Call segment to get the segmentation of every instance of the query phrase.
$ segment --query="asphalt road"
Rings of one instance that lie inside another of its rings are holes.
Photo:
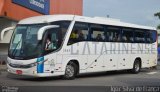
[[[23,91],[29,89],[25,87],[31,87],[30,89],[34,89],[36,88],[41,90],[42,86],[48,87],[49,86],[56,89],[57,91],[59,87],[59,90],[65,89],[65,92],[67,91],[67,88],[77,92],[83,92],[81,90],[84,90],[86,87],[89,88],[86,92],[91,91],[92,88],[92,92],[102,91],[105,92],[107,91],[104,88],[104,87],[109,86],[131,86],[160,86],[160,69],[154,70],[143,69],[139,74],[133,74],[129,72],[125,71],[106,72],[98,73],[94,73],[90,74],[80,75],[74,80],[64,80],[60,78],[62,77],[56,77],[40,78],[36,78],[24,76],[10,74],[5,71],[2,71],[0,74],[0,85],[2,86],[9,87],[7,86],[22,87],[23,89]],[[47,88],[42,88],[45,89],[49,89]],[[119,91],[114,91],[117,92],[121,92]],[[80,90],[77,90],[77,89],[81,89]],[[159,91],[156,92],[160,92],[160,89]],[[76,90],[76,86],[77,88]],[[132,92],[134,92],[133,90]],[[70,91],[71,92],[70,90],[68,92]]]

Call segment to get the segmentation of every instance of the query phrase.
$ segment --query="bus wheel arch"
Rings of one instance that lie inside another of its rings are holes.
[[[137,57],[134,62],[133,65],[132,73],[136,74],[139,73],[142,66],[142,61],[140,57]]]
[[[78,60],[70,60],[67,64],[65,69],[65,73],[63,77],[65,78],[63,79],[69,79],[67,80],[75,79],[75,77],[79,72],[79,64]]]
[[[77,65],[77,69],[76,74],[79,74],[80,66],[78,60],[71,60],[67,63],[70,63],[71,62],[76,64]]]

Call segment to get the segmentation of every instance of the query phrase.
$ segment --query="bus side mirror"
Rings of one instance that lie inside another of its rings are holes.
[[[53,28],[58,28],[60,26],[56,25],[47,25],[49,26],[45,26],[39,29],[37,36],[37,40],[42,40],[43,34],[44,34],[46,30]]]
[[[3,40],[4,38],[5,31],[6,32],[12,30],[14,30],[15,27],[8,27],[4,29],[1,31],[0,38],[1,36],[0,40]]]

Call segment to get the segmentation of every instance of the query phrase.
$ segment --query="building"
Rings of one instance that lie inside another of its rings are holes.
[[[19,20],[29,17],[43,15],[61,14],[67,14],[82,15],[83,4],[83,0],[0,0],[0,33],[4,28],[12,26],[15,26]],[[9,32],[5,32],[4,36],[4,40],[0,39],[0,55],[5,53],[6,55],[9,43],[11,36],[11,35],[13,31],[7,31]],[[0,59],[1,61],[1,57]]]

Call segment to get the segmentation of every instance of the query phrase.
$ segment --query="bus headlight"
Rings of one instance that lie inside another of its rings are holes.
[[[33,67],[37,65],[36,63],[33,63],[28,65],[29,67]]]

